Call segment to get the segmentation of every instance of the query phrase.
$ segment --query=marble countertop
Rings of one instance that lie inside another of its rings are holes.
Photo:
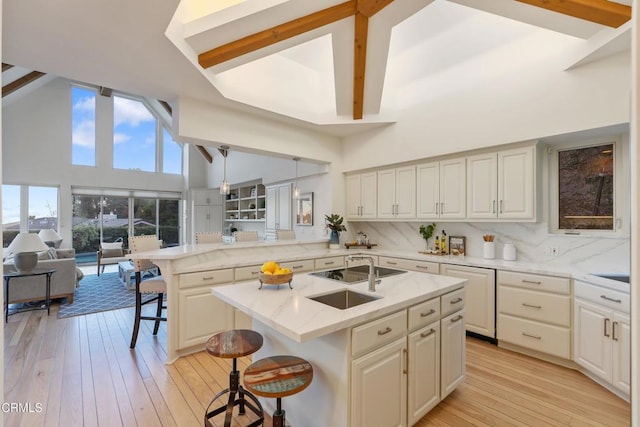
[[[291,290],[286,283],[278,287],[265,285],[261,290],[257,280],[213,287],[212,294],[257,320],[273,328],[297,342],[303,342],[326,335],[399,310],[462,287],[466,280],[411,271],[405,273],[384,278],[376,287],[376,293],[367,292],[368,282],[348,284],[303,273],[294,276]],[[340,290],[345,289],[377,296],[382,298],[345,310],[341,310],[307,298]]]

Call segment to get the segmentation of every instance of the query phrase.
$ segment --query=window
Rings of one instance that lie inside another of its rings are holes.
[[[126,169],[150,172],[156,172],[157,139],[156,134],[157,119],[142,102],[135,100],[118,96],[113,96],[114,110],[113,153],[113,167],[117,169]]]
[[[93,90],[72,86],[72,165],[96,166],[96,135],[95,131],[96,111],[96,94]]]
[[[169,132],[163,126],[163,173],[172,174],[182,174],[182,145],[174,140]]]
[[[58,188],[21,185],[3,185],[2,190],[3,204],[2,208],[3,216],[3,247],[7,247],[19,232],[38,232],[42,229],[49,228],[58,231]]]
[[[21,205],[21,187],[18,185],[2,185],[2,205],[3,227],[3,247],[6,248],[20,231]]]
[[[58,226],[58,189],[54,187],[42,187],[30,186],[28,189],[28,231],[38,232],[42,229],[52,229],[57,230]]]

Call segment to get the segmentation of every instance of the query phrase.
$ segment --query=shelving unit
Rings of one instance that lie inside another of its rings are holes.
[[[253,185],[236,187],[231,189],[230,193],[225,201],[225,221],[230,222],[265,222],[266,205],[265,188],[263,184],[255,184]]]

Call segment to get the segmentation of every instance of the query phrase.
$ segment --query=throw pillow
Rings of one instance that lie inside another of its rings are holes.
[[[119,249],[103,249],[102,252],[102,258],[107,258],[120,257],[124,256],[123,250],[121,248]]]
[[[37,252],[38,256],[38,261],[41,260],[46,260],[50,259],[49,252],[47,251]]]
[[[123,243],[121,242],[108,243],[102,242],[101,245],[102,249],[105,250],[109,250],[122,249]]]

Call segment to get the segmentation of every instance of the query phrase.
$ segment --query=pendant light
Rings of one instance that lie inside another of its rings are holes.
[[[298,186],[298,161],[301,159],[298,157],[294,157],[293,159],[295,162],[295,181],[293,191],[293,199],[298,200],[300,197],[300,190]]]
[[[218,149],[224,159],[223,174],[223,180],[220,186],[220,194],[224,195],[228,195],[230,192],[230,188],[229,183],[226,178],[226,163],[229,147],[230,146],[224,145],[223,145]]]

